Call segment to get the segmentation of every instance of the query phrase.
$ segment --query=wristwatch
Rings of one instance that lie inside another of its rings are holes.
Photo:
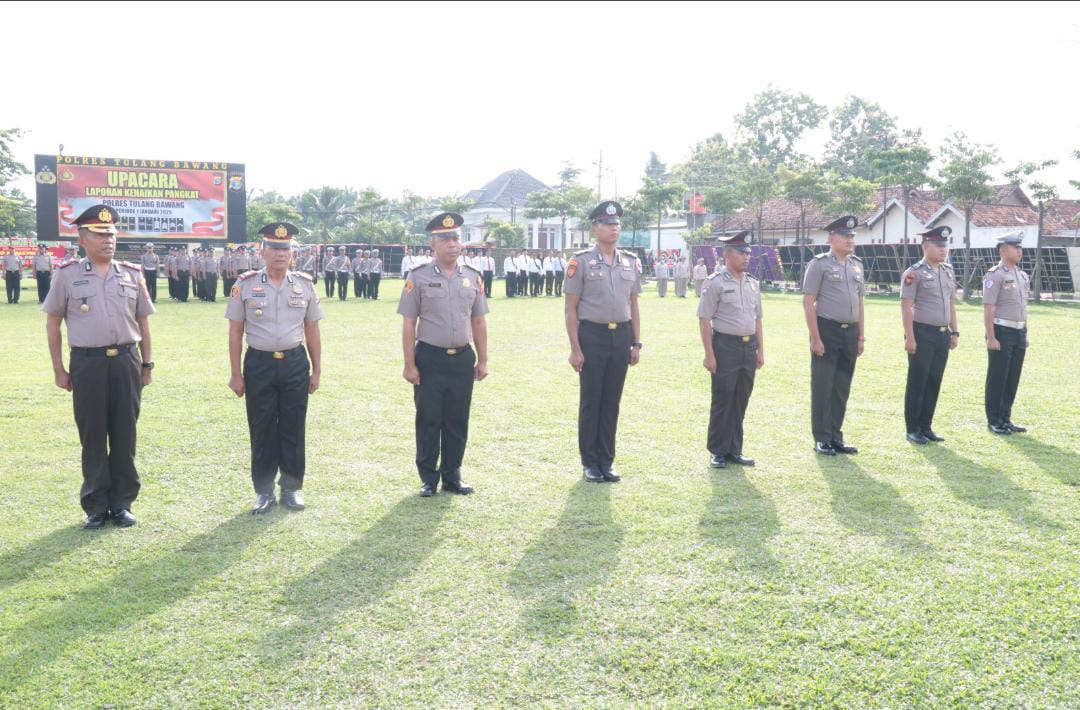
[[[635,341],[637,342],[632,342],[631,347],[640,349],[643,348],[643,343],[639,341]]]
[[[154,368],[154,362],[150,361],[152,362],[145,362],[141,365],[143,369],[150,370],[152,371]]]
[[[950,335],[953,336],[959,337],[960,333],[959,331],[951,331]]]

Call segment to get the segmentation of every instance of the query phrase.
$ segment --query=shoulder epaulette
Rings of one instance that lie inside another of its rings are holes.
[[[633,258],[636,259],[638,258],[637,254],[631,251],[627,250],[619,249],[618,251],[622,254]]]
[[[822,259],[828,256],[828,252],[823,252],[813,257],[815,259]]]
[[[946,262],[942,262],[941,265],[942,266],[952,271],[953,267],[950,263]]]
[[[1000,268],[1000,264],[996,264],[988,270],[988,273],[992,273],[996,271]]]
[[[748,278],[755,281],[759,281],[756,277],[749,273],[745,273],[744,275]]]
[[[258,270],[252,270],[244,273],[239,276],[237,280],[241,281],[251,277],[258,273]]]
[[[57,266],[57,270],[66,268],[79,262],[79,259],[73,259],[62,263]]]
[[[574,254],[576,256],[586,254],[594,250],[591,248],[587,248],[577,251],[575,251]]]
[[[469,264],[462,264],[463,267],[471,270],[477,274],[481,275],[482,277],[482,273],[480,270],[473,266]]]
[[[852,252],[851,256],[854,260],[860,263],[862,263],[862,259],[853,253]]]
[[[123,266],[133,269],[140,272],[143,270],[141,264],[136,264],[131,262],[125,261],[118,262]]]
[[[295,271],[291,272],[298,276],[304,279],[309,281],[313,281],[313,277],[310,275],[302,271]]]
[[[720,275],[723,272],[713,272],[713,273],[707,276],[708,277],[706,278],[710,280]]]

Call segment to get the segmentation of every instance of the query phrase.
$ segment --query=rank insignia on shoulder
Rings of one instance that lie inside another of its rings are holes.
[[[408,293],[412,291],[415,287],[415,282],[410,279],[406,281],[404,288],[405,292]]]
[[[913,273],[909,272],[904,275],[904,282],[906,285],[910,285],[915,282],[915,277]]]
[[[579,261],[575,258],[571,258],[567,263],[567,277],[572,278],[576,273],[578,267]]]

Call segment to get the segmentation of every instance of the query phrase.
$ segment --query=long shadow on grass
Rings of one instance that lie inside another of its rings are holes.
[[[1030,493],[1017,485],[1001,471],[984,466],[958,455],[948,448],[936,446],[923,446],[916,449],[933,465],[946,485],[955,496],[971,505],[986,510],[998,510],[1006,514],[1017,523],[1030,528],[1058,528],[1058,524],[1044,516],[1033,508],[1033,500]],[[1002,464],[1019,469],[1020,462],[1013,460]]]
[[[554,526],[546,530],[524,554],[507,582],[511,591],[526,601],[527,605],[521,616],[525,632],[534,637],[557,639],[565,636],[579,625],[578,602],[588,605],[590,596],[600,599],[604,594],[603,586],[618,565],[618,555],[623,536],[622,528],[614,521],[611,509],[611,484],[598,484],[579,481],[570,491],[565,508]]]
[[[1080,486],[1080,465],[1077,464],[1078,456],[1076,452],[1045,443],[1028,434],[1001,437],[1004,441],[1020,451],[1030,460],[1046,473],[1068,486]]]
[[[85,636],[120,638],[139,621],[195,593],[203,582],[222,573],[237,561],[247,547],[274,522],[281,519],[282,515],[270,515],[259,518],[243,513],[194,538],[175,551],[128,568],[122,567],[111,577],[80,591],[54,609],[29,618],[24,624],[10,631],[3,642],[4,655],[0,659],[0,688],[18,686],[44,670],[70,646]],[[139,657],[139,649],[133,645],[130,650],[133,659]]]
[[[769,578],[775,574],[778,564],[768,549],[767,542],[779,532],[779,522],[775,505],[771,499],[761,494],[738,466],[722,470],[710,469],[712,481],[712,496],[701,517],[699,525],[701,539],[730,548],[734,551],[732,563],[737,569],[750,571]]]
[[[32,575],[38,567],[54,564],[66,555],[72,553],[88,543],[99,541],[105,536],[113,534],[117,530],[109,524],[105,529],[97,531],[86,531],[77,526],[70,526],[61,528],[12,550],[0,555],[0,590],[19,583]]]
[[[281,591],[279,602],[292,617],[287,625],[273,628],[256,643],[256,650],[262,657],[261,673],[275,673],[293,667],[310,655],[308,646],[322,642],[325,635],[339,626],[343,613],[377,603],[398,584],[413,574],[439,544],[436,534],[441,521],[452,504],[452,495],[443,495],[425,499],[411,495],[400,501],[361,535],[303,577],[293,581]]]
[[[894,486],[876,479],[868,474],[846,454],[833,457],[816,456],[816,461],[830,488],[834,513],[842,525],[855,532],[880,538],[892,546],[905,551],[925,553],[930,549],[919,537],[920,518],[916,510],[902,499],[899,492]]]

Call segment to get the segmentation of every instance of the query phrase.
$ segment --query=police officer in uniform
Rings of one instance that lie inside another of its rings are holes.
[[[166,273],[169,298],[176,299],[175,278],[175,269],[176,251],[175,247],[169,247],[168,254],[164,260],[163,267]]]
[[[844,216],[825,226],[831,250],[815,257],[807,266],[804,276],[804,313],[810,336],[812,405],[812,427],[816,451],[822,455],[855,454],[858,450],[844,441],[842,427],[857,357],[861,356],[864,348],[864,309],[865,281],[862,262],[854,254],[856,217]]]
[[[209,302],[216,302],[216,292],[218,277],[218,262],[214,255],[214,250],[211,248],[206,250],[206,254],[203,263],[203,270],[205,287],[204,289],[205,299]]]
[[[464,220],[460,214],[447,212],[435,216],[426,227],[435,256],[433,261],[412,269],[403,289],[397,311],[403,318],[404,379],[414,385],[415,421],[417,447],[416,462],[422,484],[420,495],[425,498],[434,495],[441,479],[443,492],[470,494],[474,488],[462,482],[460,469],[466,446],[473,385],[487,376],[487,329],[485,315],[489,310],[483,288],[482,273],[470,266],[456,264],[460,251],[460,228]]]
[[[368,298],[372,300],[378,300],[382,269],[383,269],[383,262],[377,249],[371,250],[368,266],[369,273],[368,294]]]
[[[4,259],[5,278],[7,301],[10,304],[18,304],[21,291],[22,265],[22,260],[15,252],[14,247],[9,247]]]
[[[157,277],[160,260],[154,251],[154,246],[152,242],[145,245],[145,251],[141,258],[141,264],[144,277],[146,281],[151,302],[156,303],[156,297]]]
[[[957,347],[959,335],[955,305],[957,282],[951,265],[946,262],[949,253],[948,242],[952,228],[944,226],[921,233],[924,258],[907,269],[903,275],[900,295],[905,348],[908,355],[908,369],[905,396],[905,419],[908,441],[920,445],[945,440],[933,431],[932,423],[949,351]]]
[[[83,483],[80,498],[87,517],[83,528],[100,529],[111,515],[116,526],[127,527],[136,524],[130,508],[139,493],[140,481],[135,465],[136,425],[140,410],[142,388],[150,384],[153,366],[148,316],[155,313],[139,265],[114,261],[118,213],[106,205],[94,205],[74,220],[86,258],[65,263],[58,271],[42,308],[47,315],[47,337],[57,387],[73,392],[74,414],[81,442]],[[61,322],[66,321],[70,353],[69,372],[63,368]]]
[[[275,479],[280,471],[281,504],[292,510],[302,510],[305,506],[300,494],[305,474],[305,428],[308,397],[318,389],[321,372],[321,340],[318,320],[323,319],[323,311],[310,278],[303,273],[289,270],[293,237],[299,230],[290,223],[272,223],[261,228],[267,264],[265,268],[246,272],[233,287],[226,312],[229,321],[230,389],[245,400],[251,443],[251,474],[256,496],[252,514],[265,514],[277,503],[274,494]],[[241,370],[242,341],[246,337],[248,345]]]
[[[654,266],[654,274],[656,279],[657,291],[659,298],[666,298],[668,283],[671,277],[671,268],[667,260],[667,254],[661,253]]]
[[[565,284],[565,321],[571,349],[569,364],[580,374],[579,431],[578,444],[585,480],[591,482],[617,482],[620,478],[613,468],[619,407],[628,367],[637,364],[642,346],[640,339],[640,321],[637,298],[642,288],[638,260],[632,252],[617,249],[623,209],[617,201],[603,201],[590,213],[591,231],[596,240],[596,247],[576,252],[568,262]]]
[[[39,304],[43,303],[49,291],[53,269],[52,258],[44,244],[38,245],[38,253],[34,256],[33,264],[38,294]]]
[[[336,256],[334,248],[328,246],[323,249],[324,292],[327,299],[333,298],[336,285]]]
[[[366,298],[366,251],[358,249],[351,263],[351,270],[353,274],[353,295],[357,298]]]
[[[754,383],[756,371],[764,365],[762,310],[759,282],[748,273],[751,249],[745,238],[751,233],[747,230],[724,239],[724,267],[706,280],[698,309],[700,333],[705,352],[704,367],[712,374],[711,401],[707,440],[711,467],[724,469],[728,461],[745,466],[754,466],[754,460],[743,456],[743,421]]]
[[[518,268],[516,259],[512,254],[508,254],[504,260],[504,266],[505,292],[507,298],[513,298],[517,293]]]
[[[343,301],[348,299],[348,286],[350,267],[350,261],[347,255],[346,248],[343,246],[339,248],[339,254],[336,262],[337,266],[338,298]]]
[[[1027,303],[1030,293],[1030,278],[1019,267],[1022,255],[1023,234],[1017,231],[998,238],[999,263],[990,269],[983,281],[984,324],[988,354],[988,367],[985,386],[984,402],[989,431],[1001,435],[1026,432],[1026,428],[1014,424],[1010,419],[1028,345]]]

